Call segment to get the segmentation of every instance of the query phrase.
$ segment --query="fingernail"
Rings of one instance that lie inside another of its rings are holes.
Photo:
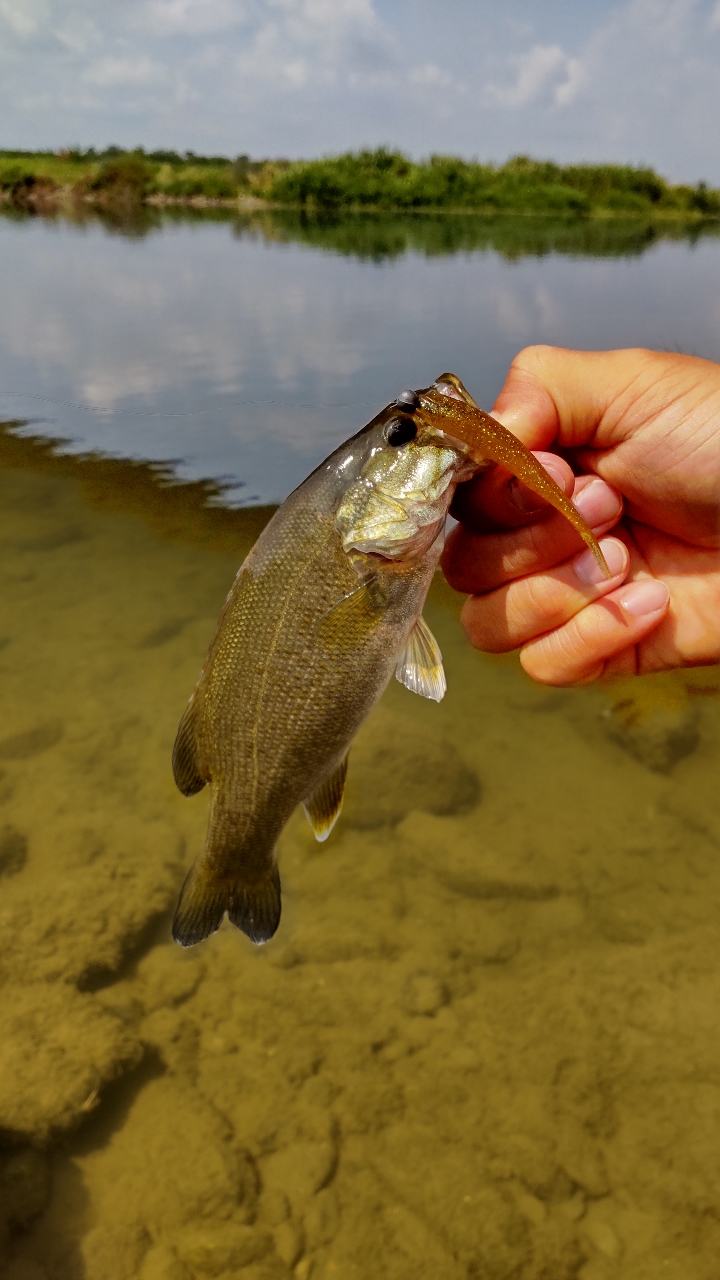
[[[574,505],[586,522],[591,528],[604,524],[619,517],[622,509],[622,503],[617,493],[599,478],[595,478],[578,492],[573,498]]]
[[[619,602],[626,611],[633,616],[646,616],[662,609],[667,605],[669,598],[669,590],[663,582],[653,579],[642,579],[628,585],[619,598]]]
[[[509,488],[510,500],[518,509],[525,513],[533,512],[548,507],[547,500],[537,494],[517,479],[513,479],[510,483]],[[564,493],[565,476],[562,470],[554,468],[551,464],[544,464],[545,468]]]
[[[606,581],[604,573],[595,558],[591,550],[587,549],[579,554],[573,561],[573,568],[576,575],[582,583],[595,585]],[[602,539],[599,544],[609,568],[613,576],[622,573],[626,567],[628,560],[628,553],[623,543],[614,538]]]

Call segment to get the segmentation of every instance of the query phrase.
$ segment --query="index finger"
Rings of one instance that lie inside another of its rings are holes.
[[[630,427],[621,425],[626,411],[658,376],[657,353],[640,349],[594,352],[573,351],[549,346],[536,346],[523,349],[512,363],[505,383],[495,403],[492,413],[531,449],[544,449],[554,442],[565,448],[608,448],[626,435]]]

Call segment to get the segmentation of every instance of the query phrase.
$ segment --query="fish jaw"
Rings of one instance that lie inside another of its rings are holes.
[[[414,561],[422,557],[442,534],[446,517],[457,483],[477,469],[472,463],[469,473],[465,453],[449,440],[446,446],[434,442],[392,449],[387,445],[373,449],[360,475],[347,489],[338,505],[334,522],[345,552],[379,556],[392,561]]]

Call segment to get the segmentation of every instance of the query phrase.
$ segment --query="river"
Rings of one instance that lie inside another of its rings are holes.
[[[442,647],[450,690],[438,707],[392,684],[352,749],[346,808],[328,844],[317,846],[298,812],[279,842],[285,909],[277,937],[259,950],[229,926],[187,953],[170,942],[171,913],[186,869],[204,839],[206,799],[176,793],[168,764],[175,730],[236,568],[275,504],[329,451],[397,394],[452,368],[489,407],[518,348],[539,341],[591,348],[644,345],[720,358],[720,238],[641,227],[458,218],[350,218],[311,223],[292,214],[159,216],[148,211],[129,224],[0,218],[0,534],[2,541],[0,792],[0,1256],[7,1280],[511,1280],[715,1280],[720,1249],[720,815],[717,802],[720,670],[714,667],[579,691],[532,685],[515,660],[471,651],[458,624],[461,599],[436,579],[425,614]]]

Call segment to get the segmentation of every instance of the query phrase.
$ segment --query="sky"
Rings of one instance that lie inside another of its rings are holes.
[[[122,145],[232,155],[306,157],[383,144],[396,146],[418,158],[437,152],[500,162],[516,153],[563,161],[609,161],[651,165],[673,181],[720,183],[720,0],[503,0],[201,0],[0,0],[0,149]]]

